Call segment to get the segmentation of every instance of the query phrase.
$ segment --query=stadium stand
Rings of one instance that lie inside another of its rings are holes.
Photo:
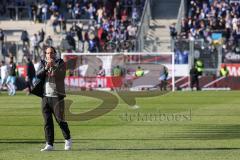
[[[226,1],[202,1],[199,0],[195,1],[188,1],[188,14],[186,18],[182,22],[182,27],[181,36],[184,36],[186,38],[193,39],[200,38],[206,40],[210,44],[214,44],[214,37],[213,33],[217,32],[222,34],[224,38],[223,43],[227,44],[226,49],[235,48],[239,43],[240,36],[240,32],[239,25],[240,25],[239,18],[239,13],[240,3],[233,3]]]
[[[216,74],[222,62],[228,62],[225,56],[231,52],[238,54],[240,52],[239,43],[240,34],[239,11],[240,6],[239,1],[195,0],[183,0],[179,1],[175,0],[157,0],[153,1],[149,0],[58,0],[40,0],[36,1],[16,0],[1,0],[2,5],[0,8],[0,28],[3,28],[0,32],[0,59],[7,59],[13,55],[18,64],[25,63],[25,57],[30,57],[36,60],[40,59],[44,49],[48,46],[56,46],[58,53],[67,52],[91,53],[106,52],[125,52],[144,51],[151,52],[168,51],[166,52],[175,51],[175,64],[193,65],[194,59],[198,58],[202,60],[204,65],[204,71],[203,75]],[[151,14],[153,19],[151,21]]]
[[[152,17],[150,21],[150,26],[148,30],[147,29],[146,44],[144,50],[147,51],[155,51],[153,52],[163,51],[170,52],[171,50],[171,37],[169,34],[169,27],[172,26],[175,28],[175,25],[177,21],[179,6],[180,8],[180,0],[153,0],[150,9]]]
[[[80,52],[103,52],[126,51],[133,51],[135,48],[137,32],[145,2],[145,0],[120,0],[94,1],[90,0],[82,1],[81,0],[77,1],[68,0],[63,3],[57,0],[37,1],[13,0],[8,1],[2,0],[1,3],[4,4],[1,9],[2,14],[0,18],[3,20],[1,26],[3,28],[4,38],[6,43],[13,41],[18,46],[18,50],[21,50],[26,47],[29,47],[30,53],[33,57],[38,58],[38,48],[41,50],[46,46],[45,39],[46,37],[51,36],[53,43],[59,50],[68,52],[72,50]],[[27,31],[30,44],[26,46],[19,43],[19,41],[23,31]],[[39,37],[38,32],[43,31],[47,35],[44,37]],[[24,56],[19,56],[22,58],[17,58],[18,62],[22,62]],[[3,46],[3,50],[8,50],[4,44]],[[41,38],[41,42],[35,43]],[[35,40],[32,38],[36,35]]]
[[[175,53],[176,57],[175,62],[178,64],[189,64],[189,67],[193,65],[195,59],[199,59],[203,61],[204,66],[204,70],[203,75],[208,77],[202,77],[200,81],[201,81],[203,87],[207,87],[211,86],[206,83],[206,79],[211,77],[212,80],[209,79],[209,84],[213,86],[224,81],[225,84],[224,78],[215,78],[219,76],[219,71],[222,66],[226,65],[232,76],[236,76],[235,71],[235,66],[237,67],[239,62],[240,45],[239,41],[240,37],[240,24],[239,18],[240,0],[187,0],[186,1],[182,1],[181,5],[177,24],[175,28],[177,32],[177,36],[172,37],[173,42],[173,46]],[[181,86],[188,86],[188,83],[185,83]],[[188,62],[186,61],[187,59],[188,56]],[[234,67],[233,63],[235,63]]]
[[[216,1],[218,0],[210,1],[199,1],[201,0],[192,1],[192,0],[187,3],[188,8],[186,17],[182,19],[181,26],[181,32],[178,36],[181,38],[192,40],[201,40],[208,44],[209,49],[210,47],[210,52],[213,52],[217,48],[216,46],[223,43],[223,52],[234,52],[239,53],[240,51],[239,44],[240,46],[240,26],[239,15],[240,3],[233,1]]]

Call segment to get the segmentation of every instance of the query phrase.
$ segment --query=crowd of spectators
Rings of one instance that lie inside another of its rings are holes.
[[[138,28],[145,2],[145,0],[41,0],[36,1],[16,0],[0,0],[3,5],[1,6],[0,11],[1,12],[10,16],[10,19],[15,20],[16,13],[21,19],[21,13],[25,10],[27,10],[28,18],[35,23],[45,23],[52,26],[54,33],[63,35],[62,36],[61,44],[59,42],[57,47],[63,51],[92,52],[108,52],[133,51],[136,43],[136,37]],[[46,38],[44,31],[42,31],[33,35],[28,35],[27,31],[24,31],[21,36],[21,41],[23,42],[23,46],[29,46],[31,51],[35,53],[35,55],[39,55],[39,48],[41,49],[40,45]],[[51,45],[53,40],[49,36],[45,44]],[[81,22],[83,19],[87,21],[87,26]],[[19,6],[17,14],[15,8]],[[67,27],[67,23],[72,27]]]
[[[0,55],[1,55],[0,59],[5,60],[5,59],[13,56],[18,63],[22,63],[26,57],[31,57],[31,59],[38,60],[42,57],[43,50],[45,50],[45,48],[49,46],[53,46],[53,40],[51,36],[49,34],[46,38],[46,34],[44,30],[42,29],[40,30],[36,33],[31,36],[30,36],[26,30],[22,30],[20,38],[18,42],[6,41],[5,39],[6,35],[5,35],[3,30],[0,27]]]
[[[102,24],[91,25],[88,29],[84,29],[82,24],[79,24],[81,25],[75,23],[66,33],[66,35],[62,41],[60,48],[63,48],[63,50],[77,50],[80,52],[112,52],[129,51],[133,51],[134,49],[134,45],[136,38],[137,26],[135,26],[131,23],[127,23],[126,25],[119,24],[121,25],[115,27],[111,25],[112,21],[106,21],[105,23],[101,25]]]
[[[103,1],[80,1],[74,4],[73,1],[67,1],[67,12],[70,18],[74,18],[76,19],[84,17],[91,20],[91,24],[87,31],[83,29],[83,24],[74,24],[67,33],[66,38],[71,44],[72,48],[75,49],[76,45],[73,41],[73,37],[77,37],[78,42],[80,42],[81,46],[79,50],[85,52],[101,52],[128,51],[132,51],[134,46],[134,40],[136,39],[137,27],[140,20],[142,9],[143,9],[145,0],[107,0]]]
[[[223,44],[223,48],[226,50],[240,51],[239,49],[240,41],[240,2],[232,2],[228,0],[190,0],[187,5],[188,11],[186,17],[182,19],[181,26],[181,32],[178,36],[182,38],[193,40],[202,39],[209,44],[211,44],[210,47],[215,46],[220,43]],[[220,40],[216,43],[214,34],[217,33]]]
[[[16,15],[19,19],[26,19],[32,20],[35,22],[45,22],[45,20],[49,19],[51,15],[58,13],[60,8],[60,4],[61,4],[59,0],[36,0],[38,1],[30,0],[32,1],[26,0],[0,0],[0,2],[2,5],[0,6],[0,10],[1,16],[9,17],[11,20],[15,20]]]

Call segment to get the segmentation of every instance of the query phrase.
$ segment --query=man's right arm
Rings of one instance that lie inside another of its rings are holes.
[[[42,62],[41,60],[40,65],[36,73],[36,77],[40,79],[43,79],[44,78],[46,73],[45,66],[43,60]]]

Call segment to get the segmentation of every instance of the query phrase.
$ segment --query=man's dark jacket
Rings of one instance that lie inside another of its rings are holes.
[[[54,70],[55,79],[56,87],[56,91],[59,97],[64,97],[66,96],[65,91],[64,78],[65,80],[66,69],[64,61],[62,59],[58,59],[55,61]],[[38,71],[36,73],[37,80],[31,93],[37,95],[37,96],[42,97],[44,96],[44,87],[45,81],[47,77],[47,70],[45,70],[45,67],[47,63],[46,61],[42,60],[39,67]]]

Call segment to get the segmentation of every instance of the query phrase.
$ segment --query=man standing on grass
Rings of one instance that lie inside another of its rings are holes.
[[[33,81],[36,75],[34,66],[30,58],[28,56],[27,60],[27,64],[26,66],[27,74],[26,79],[28,90],[27,94],[28,96],[31,92],[31,89],[33,85]]]
[[[166,91],[167,89],[167,83],[168,75],[168,71],[167,67],[164,66],[162,71],[160,73],[160,79],[159,77],[160,83],[160,89],[162,92],[162,90]]]
[[[44,120],[44,126],[46,142],[46,146],[40,151],[49,151],[53,150],[54,136],[54,127],[52,115],[53,114],[56,120],[62,131],[63,135],[65,139],[65,145],[64,150],[71,150],[72,142],[68,125],[64,118],[64,105],[65,89],[64,82],[66,71],[65,62],[61,59],[56,59],[56,50],[52,47],[48,47],[45,52],[45,60],[42,60],[36,75],[37,78],[40,79],[43,84],[39,91],[42,98],[42,112]]]
[[[199,91],[200,90],[199,81],[199,73],[196,67],[192,66],[191,70],[190,71],[190,75],[191,81],[190,85],[193,92],[193,88],[195,84],[196,85],[196,89]]]
[[[16,84],[16,79],[17,73],[16,75],[17,68],[15,62],[14,64],[14,59],[11,55],[9,65],[9,75],[7,79],[7,82],[6,82],[8,86],[9,90],[9,95],[12,96],[16,94],[16,89],[15,82]]]
[[[8,75],[9,75],[8,71],[8,67],[5,62],[6,61],[2,61],[1,64],[0,71],[1,69],[1,85],[0,90],[2,90],[5,85],[7,86],[6,82],[7,82]]]

